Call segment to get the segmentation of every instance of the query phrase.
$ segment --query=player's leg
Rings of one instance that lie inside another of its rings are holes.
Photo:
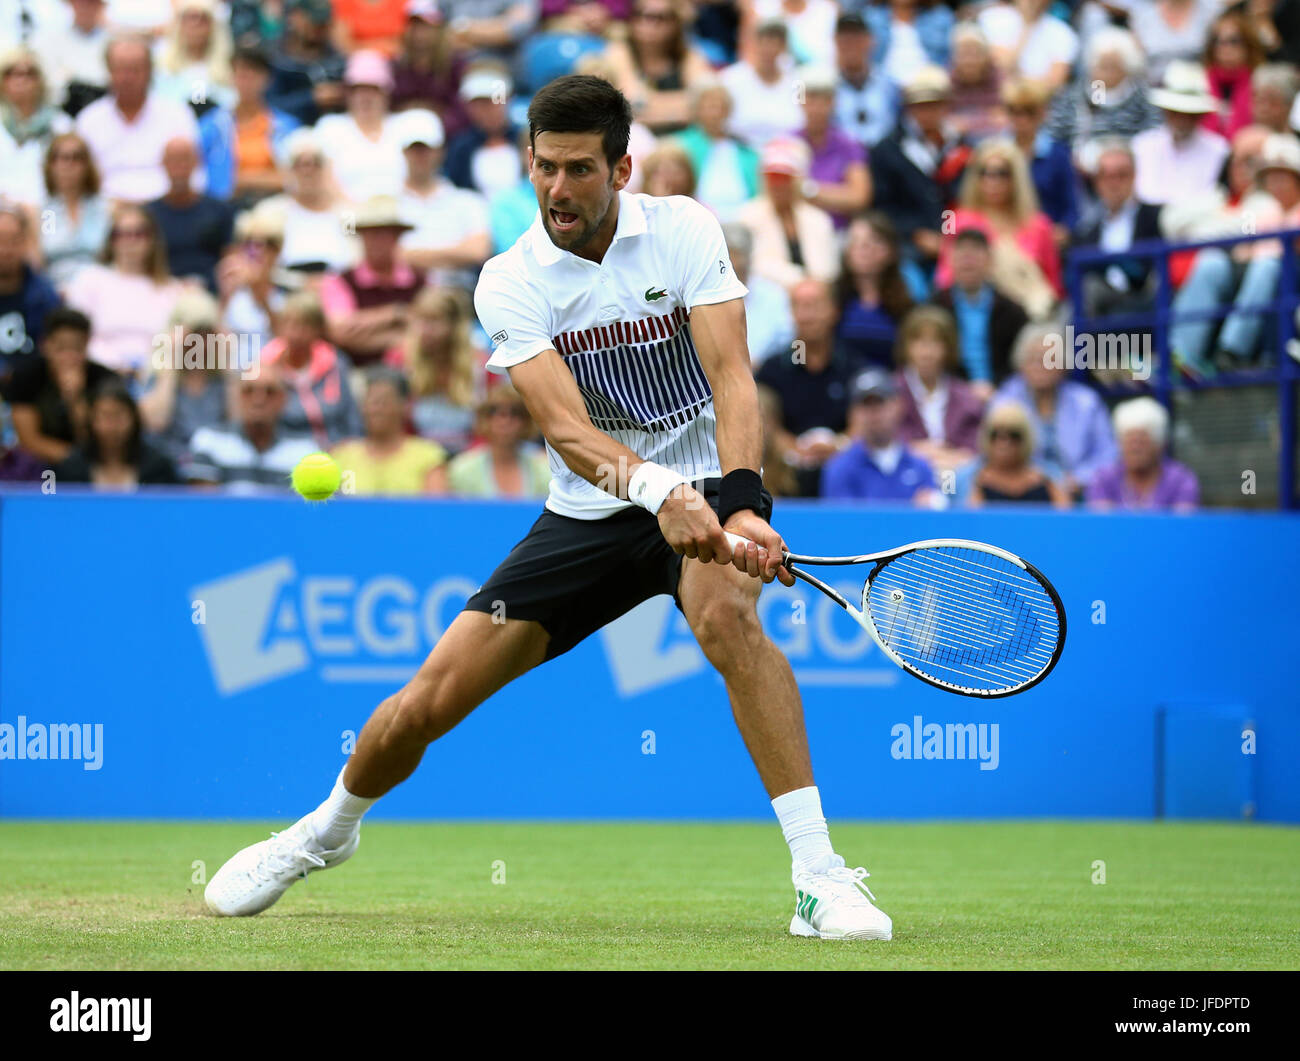
[[[677,594],[681,608],[703,651],[726,683],[734,718],[779,818],[792,855],[792,876],[796,890],[796,912],[789,928],[794,934],[833,939],[891,939],[892,921],[874,906],[863,882],[866,870],[849,868],[833,849],[813,777],[800,695],[788,660],[762,629],[756,606],[762,583],[734,568],[684,560]]]
[[[254,915],[274,904],[295,881],[316,870],[336,866],[351,857],[359,845],[360,819],[375,801],[413,773],[429,744],[451,729],[494,692],[546,659],[549,635],[539,623],[520,619],[500,621],[492,614],[467,609],[458,615],[410,682],[397,693],[383,701],[364,726],[356,748],[328,797],[317,809],[272,838],[244,849],[224,864],[205,889],[205,898],[212,911],[229,916]]]

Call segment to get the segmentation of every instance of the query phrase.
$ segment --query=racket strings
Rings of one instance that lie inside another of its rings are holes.
[[[1032,681],[1049,666],[1060,638],[1060,622],[1055,601],[1032,574],[1004,558],[977,550],[946,546],[917,550],[889,562],[868,585],[864,601],[883,640],[911,668],[945,684],[986,692],[1018,687]]]

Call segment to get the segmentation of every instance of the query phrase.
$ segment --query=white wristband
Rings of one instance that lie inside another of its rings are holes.
[[[653,514],[657,513],[672,490],[680,485],[690,482],[686,477],[668,468],[648,461],[641,463],[633,474],[628,485],[628,500]]]

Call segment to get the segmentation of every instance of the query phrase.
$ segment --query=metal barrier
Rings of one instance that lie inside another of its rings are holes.
[[[1266,384],[1278,386],[1280,438],[1279,469],[1279,495],[1282,508],[1293,509],[1300,507],[1295,484],[1295,463],[1297,415],[1295,383],[1300,380],[1300,362],[1288,353],[1288,344],[1295,333],[1295,311],[1300,304],[1296,242],[1300,237],[1300,229],[1288,229],[1191,242],[1139,241],[1124,251],[1112,252],[1089,247],[1070,250],[1066,262],[1066,281],[1073,312],[1072,323],[1077,332],[1098,333],[1150,328],[1157,360],[1151,386],[1152,394],[1172,412],[1172,396],[1177,389],[1200,390]],[[1274,300],[1261,306],[1235,308],[1231,300],[1208,309],[1173,311],[1175,291],[1170,276],[1170,256],[1178,252],[1231,247],[1268,239],[1282,242],[1281,268]],[[1169,346],[1171,324],[1220,319],[1234,312],[1274,314],[1276,359],[1272,366],[1227,372],[1202,382],[1181,377],[1172,364]],[[1134,259],[1153,260],[1157,281],[1154,310],[1089,317],[1084,310],[1083,281],[1085,271]]]

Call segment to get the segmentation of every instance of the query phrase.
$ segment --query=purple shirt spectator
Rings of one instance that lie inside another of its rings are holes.
[[[1106,406],[1094,391],[1084,384],[1069,380],[1062,381],[1057,392],[1055,414],[1051,422],[1045,423],[1040,418],[1033,398],[1023,377],[1018,375],[1010,378],[996,393],[992,405],[1007,400],[1017,401],[1027,410],[1036,435],[1036,447],[1031,459],[1045,466],[1049,474],[1065,473],[1073,476],[1079,484],[1087,484],[1100,469],[1117,462],[1118,452]]]
[[[1123,466],[1120,462],[1100,469],[1092,480],[1087,491],[1087,501],[1109,503],[1125,509],[1150,509],[1195,508],[1199,502],[1199,485],[1195,474],[1183,464],[1167,457],[1162,460],[1160,475],[1151,493],[1145,497],[1139,497],[1127,483]]]
[[[978,450],[980,426],[984,411],[984,404],[968,384],[952,377],[946,377],[944,386],[946,391],[943,407],[943,436],[932,440],[952,447],[973,450]],[[898,432],[906,443],[931,438],[915,393],[905,374],[901,372],[895,375],[903,413]]]
[[[864,147],[839,128],[831,127],[827,132],[825,140],[820,149],[813,146],[805,133],[801,135],[809,145],[811,152],[811,161],[808,175],[810,179],[820,183],[838,184],[843,182],[849,165],[867,163],[867,153]],[[838,214],[831,214],[837,232],[846,229],[850,219]]]

